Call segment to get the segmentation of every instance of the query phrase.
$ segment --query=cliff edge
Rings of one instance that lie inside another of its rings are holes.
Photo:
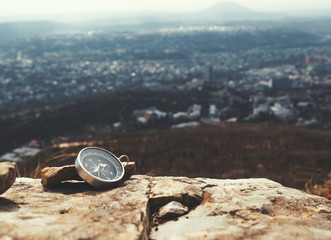
[[[295,189],[285,187],[275,182],[265,179],[251,179],[225,180],[201,178],[171,177],[153,177],[136,175],[116,188],[101,191],[97,190],[82,182],[66,182],[53,189],[44,189],[40,183],[40,179],[18,178],[12,187],[0,196],[0,239],[142,239],[292,239],[331,239],[331,201],[321,197],[311,195]]]

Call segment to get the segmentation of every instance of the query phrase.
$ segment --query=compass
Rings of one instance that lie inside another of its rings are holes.
[[[118,158],[112,153],[104,149],[96,147],[88,147],[81,150],[78,155],[75,162],[75,166],[80,177],[88,183],[93,186],[99,188],[110,187],[121,181],[124,175],[124,168],[120,159],[126,157],[129,162],[129,159],[125,154]]]

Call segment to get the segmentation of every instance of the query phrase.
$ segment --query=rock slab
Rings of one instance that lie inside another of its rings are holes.
[[[16,164],[11,162],[0,162],[0,195],[6,191],[12,186],[16,179]]]
[[[55,188],[49,189],[43,188],[39,179],[18,178],[13,186],[0,197],[0,239],[132,239],[254,239],[331,239],[331,201],[324,198],[308,194],[298,190],[285,187],[275,182],[265,179],[254,179],[224,180],[200,178],[133,176],[117,188],[100,191],[82,182],[65,182]],[[167,221],[160,222],[155,219],[164,213],[171,213],[175,211],[177,215],[175,219],[171,218]]]
[[[41,170],[41,184],[46,187],[50,188],[55,187],[59,185],[63,182],[69,180],[74,180],[83,181],[83,179],[79,176],[77,171],[75,167],[75,165],[65,165],[67,166],[55,167],[47,167]],[[136,170],[136,166],[135,162],[131,162],[127,163],[124,163],[123,166],[125,170],[125,173],[123,177],[124,180],[128,179],[134,174]]]

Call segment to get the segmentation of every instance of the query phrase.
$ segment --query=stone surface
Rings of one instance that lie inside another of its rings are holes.
[[[161,207],[157,215],[158,218],[164,219],[176,217],[186,214],[188,211],[188,207],[187,207],[180,203],[176,201],[173,201]]]
[[[6,191],[12,186],[16,179],[16,167],[15,163],[9,162],[0,162],[0,195]]]
[[[65,181],[70,180],[75,180],[82,181],[81,177],[78,174],[76,170],[75,165],[65,165],[67,166],[55,167],[48,167],[44,168],[41,172],[41,182],[43,186],[50,188],[52,188],[60,184]],[[134,174],[136,169],[136,165],[135,162],[131,162],[127,163],[122,164],[124,165],[125,173],[123,177],[124,180],[128,179]]]
[[[125,182],[119,187],[105,191],[99,191],[84,182],[67,182],[60,185],[59,187],[45,190],[41,184],[40,179],[18,178],[12,188],[7,191],[0,199],[0,237],[7,237],[7,239],[117,239],[146,239],[148,230],[148,216],[147,212],[148,198],[146,192],[149,182],[148,178],[141,178],[137,177]]]
[[[269,180],[263,179],[222,180],[201,178],[133,176],[117,188],[100,191],[83,182],[66,182],[53,189],[44,189],[40,183],[40,179],[18,178],[13,186],[0,197],[0,239],[177,239],[331,239],[331,201],[321,197],[310,195],[295,189],[288,188]],[[160,223],[154,221],[154,217],[159,215],[167,204],[174,201],[185,206],[188,211],[178,218]]]
[[[43,186],[51,188],[56,186],[60,184],[64,181],[70,180],[74,180],[83,181],[80,176],[79,176],[75,167],[75,165],[66,165],[68,166],[56,167],[47,167],[41,170],[41,183]]]

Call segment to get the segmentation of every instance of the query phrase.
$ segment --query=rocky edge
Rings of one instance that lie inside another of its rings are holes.
[[[116,188],[100,191],[80,181],[72,181],[63,183],[55,188],[50,189],[42,187],[40,179],[18,178],[12,187],[0,196],[0,239],[141,239],[292,239],[331,239],[331,201],[321,197],[310,195],[301,191],[285,187],[275,182],[265,179],[220,180],[216,179],[176,177],[154,177],[134,175]]]

